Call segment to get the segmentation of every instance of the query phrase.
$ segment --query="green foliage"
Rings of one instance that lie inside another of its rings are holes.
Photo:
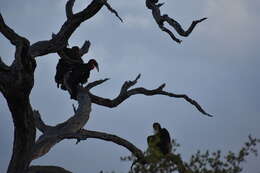
[[[181,155],[176,153],[177,149],[180,145],[175,142],[175,140],[172,141],[173,150],[172,153],[161,157],[162,158],[150,159],[154,156],[148,151],[144,152],[145,157],[145,161],[140,162],[133,156],[127,156],[120,159],[124,161],[129,161],[133,162],[132,168],[128,173],[172,173],[176,172],[183,173],[239,173],[243,171],[242,164],[246,161],[246,157],[252,154],[257,156],[257,151],[256,147],[259,142],[260,144],[260,139],[253,138],[249,135],[249,140],[241,148],[237,153],[230,151],[226,154],[224,156],[220,150],[213,152],[208,151],[204,152],[198,151],[193,155],[191,156],[190,160],[186,162],[182,160]]]

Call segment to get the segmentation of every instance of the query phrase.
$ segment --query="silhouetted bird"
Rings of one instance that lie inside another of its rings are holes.
[[[79,47],[75,46],[71,48],[65,48],[60,51],[58,51],[59,56],[61,57],[56,67],[55,82],[57,83],[57,87],[59,88],[61,84],[61,89],[66,90],[64,83],[64,78],[66,73],[67,73],[80,64],[82,64],[84,63],[82,59],[81,60],[80,52],[79,54],[80,50]]]
[[[153,124],[154,134],[155,135],[149,136],[148,135],[147,141],[151,152],[157,156],[159,157],[161,154],[165,155],[170,153],[172,148],[170,135],[167,129],[163,128],[161,128],[160,124],[156,122],[156,123]],[[159,149],[159,154],[158,152]]]
[[[88,79],[90,75],[90,71],[96,68],[98,72],[99,71],[99,67],[97,61],[93,59],[92,59],[87,63],[79,64],[74,67],[67,75],[66,73],[65,81],[65,85],[66,87],[69,91],[71,96],[71,99],[75,99],[76,100],[78,92],[77,92],[79,84],[83,84],[87,83]]]

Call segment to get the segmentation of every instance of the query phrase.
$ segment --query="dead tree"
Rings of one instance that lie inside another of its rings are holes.
[[[101,80],[90,83],[85,87],[79,88],[79,93],[77,98],[78,102],[78,106],[71,118],[62,123],[52,126],[47,125],[42,121],[40,113],[32,108],[29,97],[34,84],[34,73],[36,66],[36,57],[43,56],[52,53],[58,52],[67,45],[69,39],[76,29],[85,21],[97,14],[104,5],[122,21],[117,12],[108,4],[106,0],[93,0],[86,8],[79,12],[74,14],[72,10],[75,0],[68,0],[66,6],[66,13],[67,19],[62,26],[57,34],[56,34],[49,40],[39,41],[33,44],[27,39],[18,34],[6,24],[0,13],[0,31],[16,48],[13,62],[9,67],[0,58],[0,90],[6,100],[13,119],[14,127],[14,137],[12,157],[7,172],[10,173],[21,173],[42,171],[47,172],[53,170],[58,170],[62,172],[68,172],[63,169],[55,167],[30,166],[31,161],[47,154],[50,149],[64,139],[71,139],[84,140],[88,138],[95,138],[115,143],[124,147],[141,160],[143,157],[143,152],[130,142],[115,135],[102,132],[87,130],[82,128],[88,121],[91,111],[91,104],[96,104],[112,108],[117,106],[130,97],[137,94],[147,95],[145,96],[162,95],[177,98],[182,98],[195,106],[204,115],[212,116],[205,112],[197,102],[185,95],[180,95],[164,91],[165,83],[152,91],[141,87],[131,89],[137,82],[140,77],[139,74],[135,80],[125,82],[122,86],[118,96],[113,99],[104,98],[91,93],[90,89],[99,85],[108,80],[108,79]],[[88,52],[90,42],[86,41],[81,50],[82,55]],[[43,133],[36,141],[36,128]]]

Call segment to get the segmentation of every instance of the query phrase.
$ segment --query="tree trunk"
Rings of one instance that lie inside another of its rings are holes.
[[[31,161],[32,148],[35,143],[36,131],[34,120],[33,111],[31,106],[29,97],[32,89],[34,85],[34,71],[36,67],[36,64],[34,60],[30,58],[27,54],[23,54],[24,51],[22,50],[19,58],[16,51],[17,57],[13,63],[7,75],[8,77],[4,84],[4,90],[3,94],[6,99],[9,108],[12,115],[14,126],[14,134],[13,151],[11,160],[8,168],[7,173],[24,173],[28,171],[28,168]]]
[[[18,94],[7,100],[9,108],[12,114],[14,125],[14,134],[13,151],[11,160],[9,164],[8,171],[6,172],[11,173],[23,173],[27,172],[27,170],[31,161],[31,154],[32,146],[34,145],[35,141],[36,131],[33,116],[33,112],[29,101],[29,97],[23,97],[16,92],[13,94]]]

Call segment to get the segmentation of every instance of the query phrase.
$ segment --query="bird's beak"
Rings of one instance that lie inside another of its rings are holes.
[[[97,62],[95,65],[95,67],[99,73],[99,67]]]

